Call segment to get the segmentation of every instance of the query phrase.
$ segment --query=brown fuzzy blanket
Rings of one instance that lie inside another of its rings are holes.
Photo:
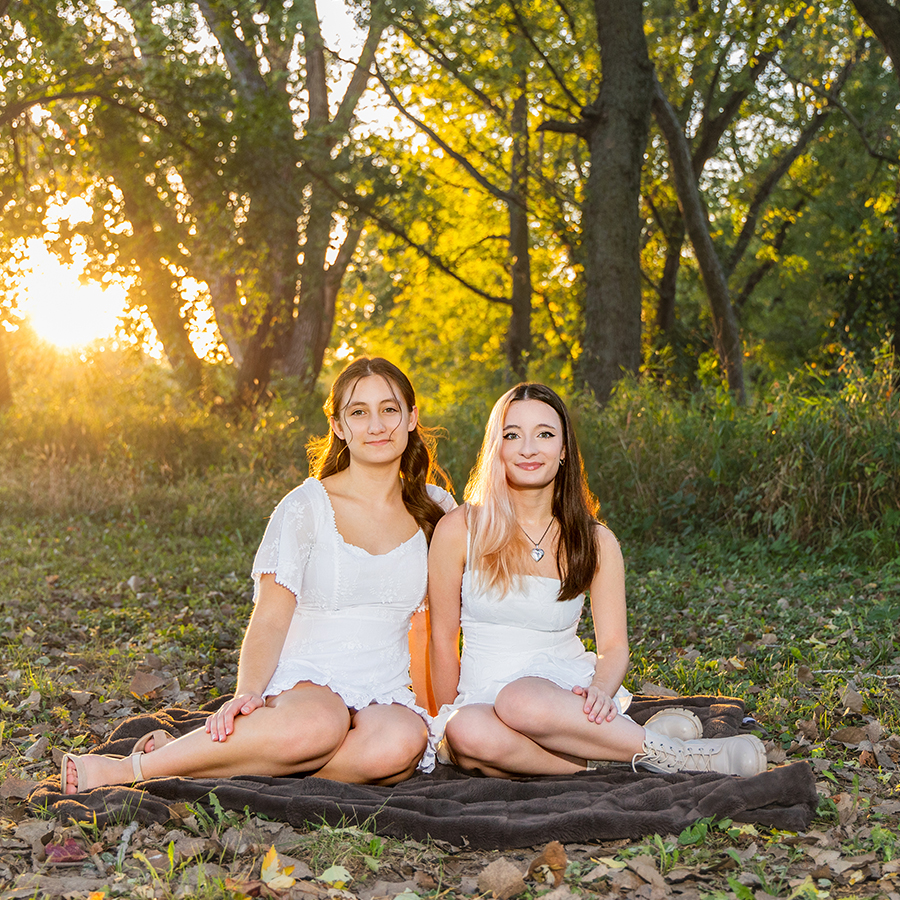
[[[135,787],[106,787],[71,796],[60,795],[58,778],[45,780],[32,793],[28,802],[64,819],[102,823],[134,817],[143,822],[164,822],[172,817],[172,806],[181,802],[204,803],[213,792],[223,808],[260,814],[297,826],[313,823],[364,823],[381,835],[422,840],[430,838],[479,849],[522,847],[558,840],[565,843],[642,837],[653,833],[676,834],[699,819],[711,816],[795,831],[807,830],[818,805],[813,773],[808,764],[798,762],[746,779],[709,773],[661,775],[612,766],[574,775],[508,780],[467,776],[456,768],[439,765],[433,774],[416,776],[394,787],[349,785],[311,776],[282,778],[241,776],[223,779],[157,778]],[[628,713],[641,724],[661,707],[677,705],[691,709],[700,717],[707,737],[739,733],[744,715],[744,704],[736,699],[698,696],[674,700],[637,696]],[[127,755],[138,736],[160,727],[178,736],[202,724],[209,711],[227,698],[221,698],[199,711],[172,709],[127,719],[96,752]]]

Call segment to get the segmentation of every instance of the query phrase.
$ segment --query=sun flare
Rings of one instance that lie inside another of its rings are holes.
[[[117,323],[125,308],[126,290],[124,285],[103,286],[95,282],[82,283],[79,279],[80,271],[75,267],[63,265],[49,252],[41,241],[33,241],[29,247],[29,270],[23,272],[19,288],[18,308],[39,337],[61,348],[78,348],[112,335]]]

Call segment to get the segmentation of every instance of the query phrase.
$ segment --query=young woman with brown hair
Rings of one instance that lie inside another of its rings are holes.
[[[411,617],[425,600],[427,547],[436,523],[455,503],[446,491],[428,482],[442,475],[434,459],[430,436],[419,424],[414,389],[405,374],[387,360],[356,359],[337,377],[326,405],[330,433],[310,448],[312,476],[277,504],[253,564],[255,607],[242,644],[235,695],[200,728],[176,740],[159,732],[141,739],[130,758],[65,754],[61,775],[63,793],[163,776],[222,777],[245,774],[278,776],[303,772],[345,782],[392,784],[433,765],[434,754],[428,739],[427,718],[410,689],[408,635]]]

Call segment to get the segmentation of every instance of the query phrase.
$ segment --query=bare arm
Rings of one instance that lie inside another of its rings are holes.
[[[628,668],[629,654],[625,592],[624,566],[618,542],[612,532],[604,526],[598,526],[596,534],[600,553],[600,564],[590,586],[591,608],[596,645],[597,661],[591,685],[586,689],[576,687],[575,692],[585,696],[584,712],[591,721],[612,720],[618,711],[611,699],[620,687]]]
[[[462,578],[465,564],[467,535],[465,507],[459,507],[442,518],[435,529],[429,552],[429,586],[428,590],[430,618],[429,660],[433,692],[437,707],[453,702],[457,695],[460,668],[459,647]]]
[[[296,597],[291,591],[276,582],[274,574],[261,575],[258,597],[242,643],[235,697],[207,719],[206,728],[213,741],[224,740],[234,731],[234,718],[238,715],[249,715],[264,704],[262,693],[275,670],[296,605]]]

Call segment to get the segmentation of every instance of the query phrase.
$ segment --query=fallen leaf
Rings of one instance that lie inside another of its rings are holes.
[[[129,691],[137,697],[147,697],[165,686],[167,680],[152,673],[138,671],[134,675],[129,686]]]
[[[269,887],[276,890],[287,889],[294,885],[295,879],[290,876],[294,866],[283,867],[280,863],[276,849],[273,844],[265,855],[261,867],[261,879]],[[349,881],[349,873],[346,881]]]
[[[483,893],[489,893],[500,900],[506,900],[525,891],[526,887],[521,871],[507,859],[501,857],[486,867],[478,876],[478,890]]]
[[[23,752],[23,757],[32,761],[38,760],[42,758],[49,747],[49,738],[44,734]]]
[[[351,873],[344,866],[334,865],[318,876],[318,880],[330,885],[342,891],[352,879]]]
[[[799,731],[807,740],[813,743],[817,742],[819,739],[819,733],[818,724],[814,718],[810,720],[797,720],[797,726]]]
[[[597,865],[589,872],[581,878],[581,881],[585,883],[590,883],[608,875],[612,871],[609,866],[601,863]]]
[[[643,682],[640,691],[644,695],[656,697],[674,698],[680,696],[677,692],[666,687],[649,682]]]
[[[666,887],[665,879],[661,875],[653,858],[648,856],[639,856],[631,858],[627,862],[627,867],[646,882],[657,887]]]
[[[414,875],[414,881],[418,888],[426,892],[434,890],[437,888],[437,883],[433,877],[428,873],[422,870],[417,870]]]
[[[842,689],[840,696],[840,701],[843,706],[851,712],[860,714],[864,711],[865,703],[864,698],[853,688],[848,685]]]
[[[834,799],[837,809],[839,821],[840,825],[845,825],[849,824],[857,818],[857,805],[855,800],[849,793],[841,792]]]
[[[620,891],[629,892],[629,896],[640,888],[643,888],[646,883],[640,876],[626,868],[613,873],[610,879],[612,885]]]
[[[568,859],[562,844],[558,841],[551,841],[545,847],[541,854],[532,861],[528,868],[526,877],[539,881],[549,882],[552,876],[555,888],[562,883],[564,877]]]
[[[17,711],[21,712],[34,710],[39,707],[42,698],[39,690],[32,691],[28,697],[19,704]]]
[[[857,726],[847,726],[834,731],[829,735],[830,739],[839,742],[850,745],[857,745],[862,741],[867,739],[865,727]]]
[[[541,896],[541,900],[581,900],[571,889],[568,885],[562,885],[554,888]]]
[[[878,768],[879,765],[878,760],[874,752],[866,749],[861,752],[857,763],[862,767],[869,768]]]
[[[88,858],[89,854],[72,838],[67,838],[63,843],[48,843],[45,848],[47,862],[52,865],[64,863],[79,862]]]
[[[0,799],[26,799],[36,785],[35,781],[21,779],[14,776],[10,776],[3,780],[2,785],[0,785]]]
[[[783,747],[770,741],[765,743],[767,762],[777,765],[783,764],[787,759],[787,754]]]
[[[796,672],[798,680],[805,684],[811,684],[816,680],[813,672],[810,667],[801,664],[797,667]]]
[[[685,881],[689,878],[694,878],[698,876],[700,871],[699,867],[694,867],[690,868],[684,867],[676,867],[667,871],[664,877],[667,883],[680,883]]]

